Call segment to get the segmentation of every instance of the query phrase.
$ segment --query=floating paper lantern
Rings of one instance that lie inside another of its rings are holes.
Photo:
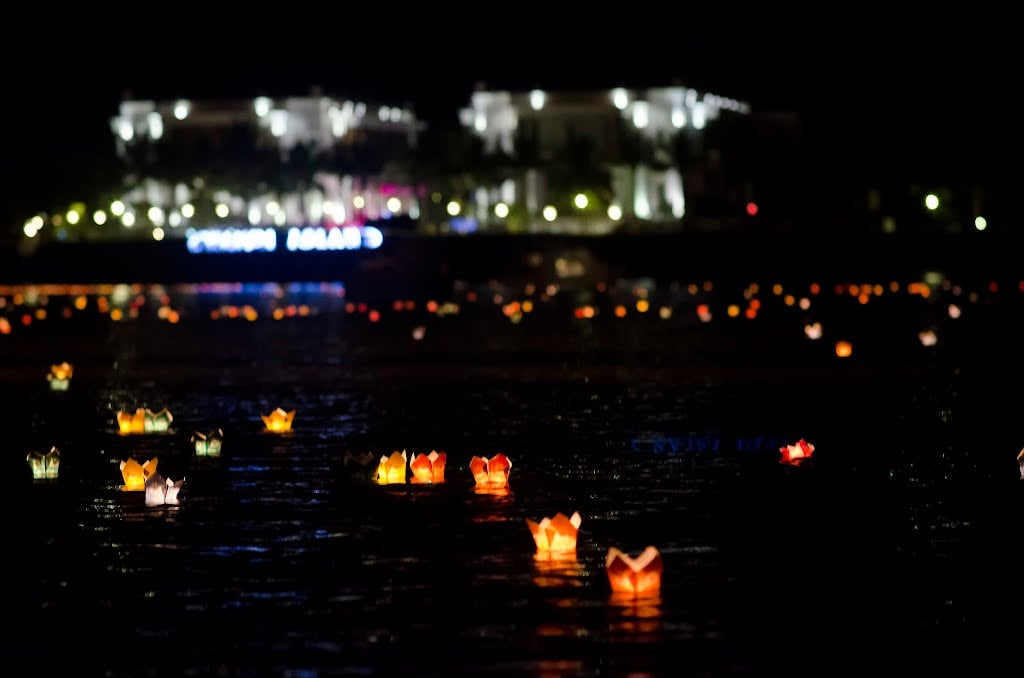
[[[261,415],[267,431],[274,432],[290,432],[292,429],[292,424],[296,411],[286,412],[279,407],[268,415]]]
[[[46,374],[50,389],[54,391],[67,391],[73,372],[73,366],[66,362],[56,365],[51,365],[49,374]]]
[[[199,432],[195,432],[191,439],[197,456],[218,457],[221,453],[223,433],[221,429],[217,429],[206,434]]]
[[[648,546],[638,557],[634,559],[613,547],[609,549],[606,559],[606,570],[611,588],[614,593],[625,594],[631,594],[635,596],[654,593],[660,590],[663,565],[659,551],[654,546]]]
[[[787,463],[797,465],[811,458],[815,450],[815,446],[801,438],[796,444],[784,446],[779,449],[782,454],[781,463]]]
[[[158,473],[153,473],[148,479],[145,484],[145,506],[175,505],[179,504],[178,494],[185,481],[184,477],[176,483],[169,478],[166,479]]]
[[[837,342],[835,345],[835,352],[837,357],[842,358],[851,357],[853,348],[850,342],[843,340]]]
[[[405,451],[400,453],[396,451],[389,456],[382,455],[378,468],[377,477],[378,483],[383,485],[392,484],[404,484],[407,456]]]
[[[359,455],[355,455],[350,452],[346,452],[343,458],[343,471],[351,480],[361,482],[367,482],[376,478],[378,467],[377,459],[375,454],[371,452],[367,452]]]
[[[52,447],[48,453],[44,454],[34,451],[28,453],[26,459],[32,471],[33,479],[54,479],[58,477],[60,460],[60,452],[56,447]]]
[[[120,467],[125,483],[122,489],[126,491],[140,491],[145,489],[146,481],[156,470],[159,458],[155,457],[141,465],[131,458],[125,461],[120,462]]]
[[[409,464],[412,475],[411,483],[418,484],[443,483],[446,459],[446,453],[433,451],[428,455],[421,454],[414,455]]]
[[[542,553],[575,551],[578,532],[582,519],[578,512],[574,512],[570,518],[558,512],[554,518],[544,518],[538,523],[527,518],[526,522],[536,543],[538,554]]]
[[[144,410],[144,432],[167,432],[173,419],[171,413],[165,408],[158,412],[153,412],[148,409]]]
[[[469,467],[478,488],[489,489],[499,489],[507,487],[511,466],[510,460],[503,454],[499,453],[490,459],[473,456],[469,463]]]
[[[144,433],[146,429],[146,411],[139,407],[134,414],[122,411],[117,413],[117,420],[119,428],[119,432],[123,434],[136,433]]]

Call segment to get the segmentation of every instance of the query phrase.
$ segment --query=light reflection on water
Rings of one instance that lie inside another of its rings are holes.
[[[298,670],[419,675],[602,675],[706,673],[834,674],[850,656],[916,658],[927,668],[942,666],[944,641],[961,637],[978,646],[993,629],[992,618],[1018,601],[1012,544],[1022,506],[1015,455],[1020,443],[1011,414],[1019,403],[994,400],[995,383],[942,376],[938,383],[890,382],[883,389],[838,383],[811,389],[775,383],[730,386],[636,379],[595,384],[571,377],[539,383],[458,373],[448,379],[356,381],[326,371],[307,381],[276,365],[257,373],[220,364],[205,377],[182,376],[170,355],[162,362],[113,370],[103,382],[81,382],[59,399],[44,390],[6,394],[8,417],[23,424],[8,443],[15,448],[55,438],[63,453],[60,479],[44,486],[26,479],[22,452],[6,459],[7,478],[25,478],[10,491],[28,518],[19,528],[20,601],[27,610],[26,627],[50,629],[77,649],[118,646],[118,652],[90,653],[84,664],[131,674],[156,655],[168,674],[244,674]],[[344,454],[447,451],[446,482],[435,486],[381,486],[354,480]],[[662,592],[652,601],[611,597],[603,565],[609,544],[634,553],[657,545],[665,562]],[[161,474],[186,478],[180,506],[145,507],[143,492],[121,492],[118,462],[158,456]],[[576,552],[570,560],[537,561],[525,519],[575,511],[584,516]],[[118,436],[111,415],[115,408],[148,405],[172,411],[175,427],[166,435]],[[497,494],[477,493],[467,465],[470,457],[502,451],[514,462],[508,488]],[[778,465],[778,446],[806,436],[819,447],[815,464],[799,469]],[[222,457],[198,460],[189,441],[192,430],[224,429]],[[290,436],[265,434],[259,417],[279,405],[298,411]]]

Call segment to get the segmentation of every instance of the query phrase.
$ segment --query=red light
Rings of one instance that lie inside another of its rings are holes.
[[[756,216],[759,210],[758,205],[754,202],[748,202],[746,206],[746,211],[749,216]]]

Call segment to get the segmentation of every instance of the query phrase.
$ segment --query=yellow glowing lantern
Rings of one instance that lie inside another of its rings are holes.
[[[420,484],[443,483],[446,459],[446,453],[433,451],[428,455],[421,454],[414,455],[409,464],[412,475],[411,483]]]
[[[660,590],[663,565],[659,551],[654,546],[649,546],[635,559],[613,547],[609,549],[606,559],[606,570],[611,588],[614,593],[638,595],[654,593]]]
[[[176,482],[169,478],[165,479],[160,473],[153,473],[145,483],[145,506],[174,505],[179,504],[178,494],[185,481],[184,478]]]
[[[511,466],[510,460],[503,454],[499,453],[490,459],[473,456],[469,463],[469,467],[478,488],[489,489],[499,489],[507,487]]]
[[[146,480],[156,471],[159,458],[155,457],[141,465],[131,458],[125,461],[120,462],[120,468],[125,483],[122,489],[126,491],[141,491],[145,489]]]
[[[60,458],[60,452],[56,447],[52,447],[48,453],[44,454],[34,451],[28,453],[26,459],[32,471],[33,478],[39,480],[53,479],[58,478]]]
[[[538,523],[526,518],[526,522],[536,543],[538,554],[545,553],[575,551],[578,532],[582,519],[578,512],[574,512],[570,518],[558,512],[554,518],[545,518]]]
[[[220,456],[222,445],[223,433],[221,429],[217,429],[206,434],[199,432],[195,432],[191,439],[197,456],[215,457]]]
[[[795,445],[789,445],[779,448],[782,454],[781,463],[786,463],[794,465],[798,465],[811,458],[815,450],[815,446],[801,438]]]
[[[167,432],[173,419],[171,413],[165,408],[158,412],[154,412],[148,409],[144,410],[144,432]]]
[[[296,411],[286,412],[279,407],[268,415],[261,415],[267,431],[274,432],[290,432]]]
[[[385,485],[390,484],[404,484],[405,482],[407,455],[405,451],[400,453],[396,451],[389,456],[382,455],[378,469],[377,479],[379,484]]]
[[[145,410],[138,408],[134,414],[122,411],[117,413],[117,420],[120,434],[139,433],[145,433]]]
[[[54,391],[67,391],[73,372],[73,366],[66,362],[56,365],[51,365],[49,374],[47,376],[50,389]]]

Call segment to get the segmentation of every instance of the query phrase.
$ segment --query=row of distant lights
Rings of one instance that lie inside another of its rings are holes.
[[[547,205],[542,210],[542,217],[549,222],[555,221],[558,216],[557,208],[553,205]],[[507,218],[510,212],[509,206],[503,202],[499,202],[494,207],[494,214],[499,218]],[[589,200],[585,194],[579,192],[574,198],[573,203],[576,208],[582,210],[589,206]],[[461,213],[462,207],[458,201],[452,200],[447,203],[446,210],[450,216],[457,217]],[[613,220],[620,220],[623,215],[621,207],[615,203],[608,207],[607,213],[609,218]]]
[[[162,240],[166,234],[162,227],[166,221],[171,228],[176,228],[182,225],[183,219],[191,219],[195,214],[195,207],[190,203],[184,203],[181,208],[167,215],[162,208],[155,206],[149,207],[146,214],[155,227],[152,234],[154,239],[158,241]],[[124,228],[133,228],[136,222],[135,213],[127,208],[123,201],[117,199],[111,203],[109,211],[115,217],[119,217]],[[23,231],[26,237],[34,238],[45,225],[44,215],[37,215],[24,222]],[[346,212],[343,205],[325,201],[322,207],[322,212],[339,222],[344,221]],[[286,215],[277,202],[272,200],[267,202],[264,208],[279,227],[286,223]],[[56,215],[55,220],[66,221],[71,225],[77,225],[82,220],[82,214],[77,210],[71,208],[63,217]],[[400,212],[403,206],[400,198],[391,195],[386,202],[387,209],[394,214]],[[97,210],[92,213],[93,222],[99,226],[106,224],[109,215],[103,210]],[[218,217],[224,219],[230,216],[230,207],[224,203],[218,203],[214,210]],[[355,209],[363,209],[366,203],[362,196],[356,194],[352,201]],[[249,220],[254,223],[259,221],[260,215],[250,210]]]
[[[934,211],[938,209],[940,205],[940,201],[937,195],[930,193],[925,196],[924,203],[926,208],[930,211]],[[977,231],[984,231],[987,227],[987,219],[982,216],[977,216],[974,220],[974,225]]]

